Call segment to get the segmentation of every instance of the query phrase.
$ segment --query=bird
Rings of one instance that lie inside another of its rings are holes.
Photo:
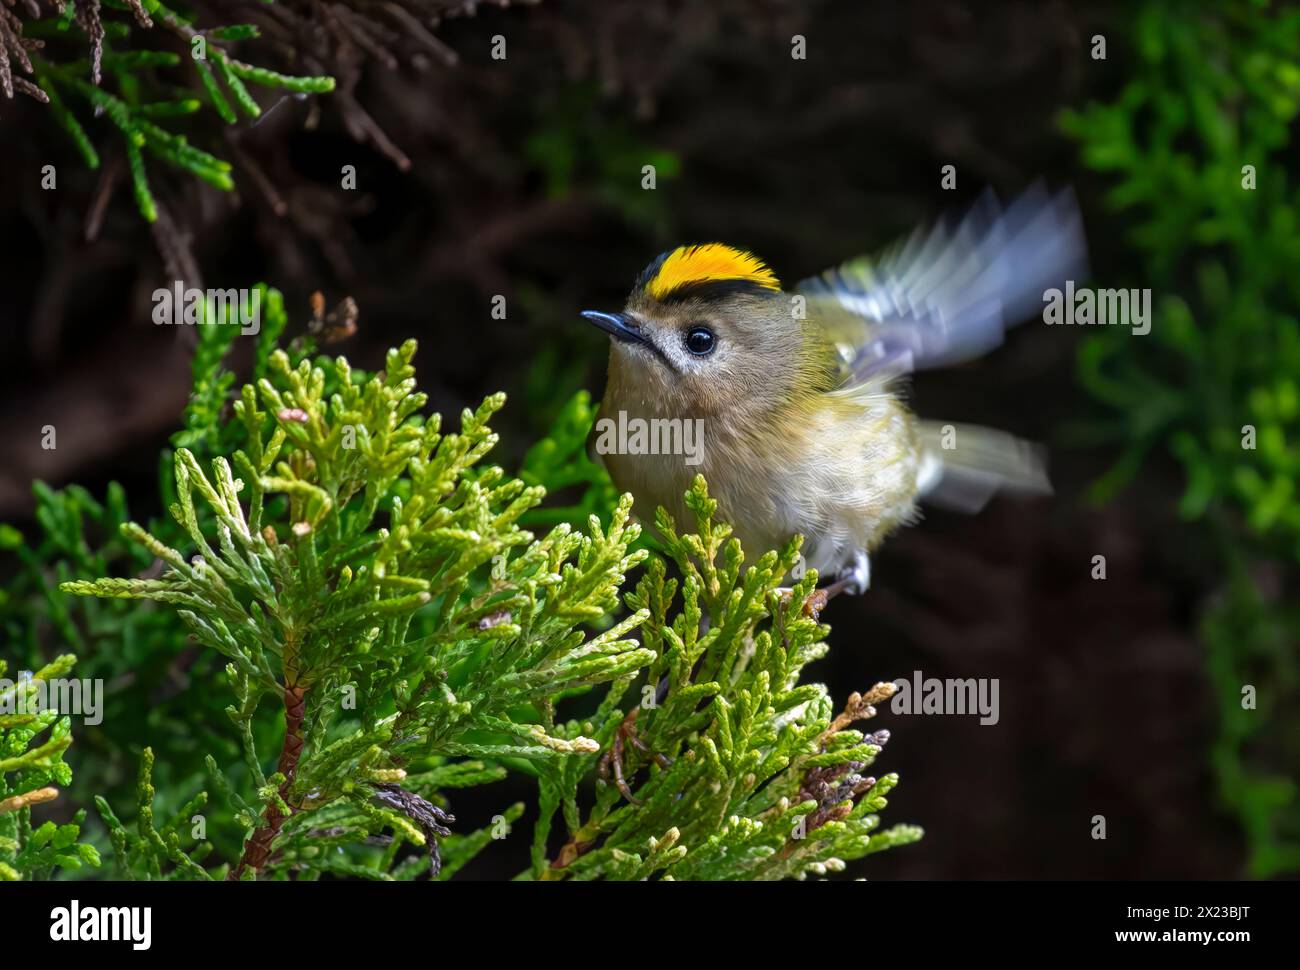
[[[1008,329],[1042,311],[1045,290],[1088,275],[1083,223],[1072,192],[1034,184],[1006,205],[989,189],[967,208],[921,227],[875,256],[858,258],[785,289],[770,266],[750,251],[717,242],[679,246],[659,255],[639,274],[622,311],[582,311],[580,315],[610,336],[607,383],[588,444],[621,492],[630,492],[640,513],[662,507],[678,522],[686,516],[685,496],[696,474],[703,474],[720,515],[750,554],[783,547],[796,533],[804,537],[800,564],[830,578],[828,593],[861,594],[871,585],[871,557],[891,533],[920,519],[920,503],[975,513],[999,490],[1040,495],[1051,491],[1042,448],[1000,431],[969,424],[919,419],[907,404],[908,376],[918,370],[959,365],[1000,346]]]

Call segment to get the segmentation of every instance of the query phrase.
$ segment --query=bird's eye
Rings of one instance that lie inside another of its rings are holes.
[[[715,346],[715,336],[711,330],[702,326],[697,326],[690,329],[685,336],[684,342],[687,350],[694,355],[703,356],[712,352]]]

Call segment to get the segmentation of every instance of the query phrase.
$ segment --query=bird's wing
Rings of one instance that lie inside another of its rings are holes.
[[[942,219],[931,227],[918,230],[877,257],[858,259],[799,284],[794,291],[807,297],[809,317],[818,320],[839,352],[846,386],[876,382],[885,377],[954,364],[980,356],[1000,344],[1006,329],[1041,311],[1044,290],[1088,275],[1086,247],[1081,218],[1072,193],[1065,189],[1052,196],[1040,182],[1004,208],[989,190],[961,217]]]

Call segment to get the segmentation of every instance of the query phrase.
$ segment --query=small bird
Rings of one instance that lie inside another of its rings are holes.
[[[858,259],[784,291],[772,270],[754,254],[719,243],[683,246],[659,255],[639,276],[622,312],[584,311],[581,315],[611,336],[607,386],[591,440],[617,486],[644,512],[662,506],[681,522],[685,517],[684,495],[696,473],[703,473],[722,516],[750,554],[781,546],[796,533],[804,534],[803,561],[823,576],[836,576],[827,592],[862,593],[870,584],[870,556],[892,531],[919,518],[918,501],[975,512],[998,490],[1050,493],[1041,450],[1000,431],[915,418],[903,400],[907,373],[967,361],[1001,344],[1006,328],[1041,312],[1044,290],[1087,275],[1087,258],[1081,219],[1071,193],[1034,186],[1005,208],[988,191],[960,217],[943,219],[873,258]],[[702,432],[694,449],[681,448],[683,428]]]

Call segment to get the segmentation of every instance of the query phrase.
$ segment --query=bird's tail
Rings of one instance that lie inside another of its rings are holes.
[[[918,497],[929,504],[950,510],[971,513],[979,511],[996,492],[1005,490],[1025,494],[1050,494],[1052,490],[1046,471],[1044,449],[1007,433],[974,425],[944,423],[937,421],[918,421],[917,430],[922,458],[918,478]]]

